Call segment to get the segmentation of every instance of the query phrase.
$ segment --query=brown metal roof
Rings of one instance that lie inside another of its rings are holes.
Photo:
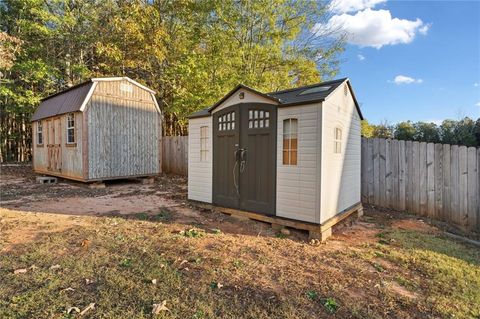
[[[65,90],[45,98],[41,102],[39,106],[36,110],[31,120],[32,121],[36,121],[41,119],[63,114],[72,112],[79,111],[83,102],[86,98],[90,89],[93,84],[92,80],[87,81]]]

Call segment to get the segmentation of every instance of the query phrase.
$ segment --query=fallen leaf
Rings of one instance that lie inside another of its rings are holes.
[[[157,279],[154,279],[150,282],[152,282],[152,284],[156,285],[157,283]]]
[[[81,244],[81,246],[85,252],[86,251],[90,248],[89,247],[91,242],[89,241],[91,240],[85,239],[84,239]]]
[[[170,311],[166,306],[167,301],[165,300],[158,304],[153,304],[152,314],[157,315],[162,311]]]
[[[217,288],[222,288],[223,286],[223,284],[219,283],[217,283]]]
[[[67,287],[69,288],[62,289],[60,292],[74,291],[75,290],[71,287]]]
[[[54,265],[53,265],[49,268],[52,270],[60,269],[62,267],[58,264]]]
[[[27,269],[25,268],[21,268],[23,269],[18,269],[14,270],[14,274],[22,274],[27,272]]]
[[[86,285],[88,285],[96,283],[96,280],[92,279],[90,279],[86,278],[85,281]]]
[[[69,307],[67,310],[67,314],[69,314],[73,311],[77,312],[78,314],[80,311],[81,310],[77,307]]]
[[[90,303],[86,308],[81,311],[79,315],[81,316],[83,315],[88,311],[92,309],[94,309],[95,305],[95,303]]]
[[[29,267],[30,270],[34,271],[39,268],[35,265],[33,265]]]

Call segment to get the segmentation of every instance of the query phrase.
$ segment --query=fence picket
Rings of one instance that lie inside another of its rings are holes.
[[[427,214],[430,218],[435,216],[435,183],[434,185],[435,179],[435,144],[429,143],[425,146],[427,146],[426,152],[427,158],[426,156],[426,161],[427,177],[426,175],[427,182],[426,186],[427,206]]]
[[[406,191],[405,187],[406,183],[406,176],[405,172],[406,168],[405,147],[405,141],[398,141],[399,149],[398,155],[399,167],[399,202],[398,209],[403,210],[407,209],[406,208]]]
[[[472,229],[476,226],[477,220],[477,202],[479,199],[477,198],[478,176],[477,171],[476,148],[474,147],[469,147],[467,151],[467,190],[468,194],[467,205],[467,211],[468,219],[467,224],[470,229]]]

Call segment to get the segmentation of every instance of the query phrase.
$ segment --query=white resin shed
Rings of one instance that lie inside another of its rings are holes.
[[[243,85],[238,86],[210,108],[191,114],[189,121],[189,133],[188,198],[191,200],[242,211],[318,225],[324,224],[355,207],[361,207],[361,122],[363,118],[349,80],[341,79],[308,86],[264,94]]]

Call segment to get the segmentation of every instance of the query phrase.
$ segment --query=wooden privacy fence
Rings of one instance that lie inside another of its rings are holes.
[[[466,230],[480,233],[480,148],[419,142],[380,139],[376,138],[370,139],[362,138],[362,202],[404,211],[445,221]]]
[[[186,176],[188,172],[188,136],[162,136],[163,141],[162,154],[162,171],[165,173],[170,173],[182,175]]]

